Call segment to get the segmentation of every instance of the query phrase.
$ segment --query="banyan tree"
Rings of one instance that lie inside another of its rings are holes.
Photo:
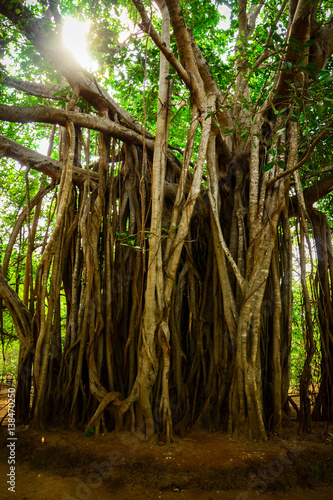
[[[5,57],[1,66],[1,184],[14,167],[19,176],[24,204],[1,242],[0,295],[2,315],[9,314],[20,344],[16,400],[17,420],[41,429],[53,422],[93,429],[138,431],[149,437],[157,433],[169,440],[197,423],[211,430],[226,430],[232,435],[265,440],[268,432],[281,433],[282,422],[288,418],[293,300],[292,248],[298,240],[300,285],[302,289],[305,360],[300,379],[300,430],[310,430],[312,418],[329,422],[332,417],[333,335],[332,247],[329,210],[332,187],[333,23],[328,0],[221,1],[217,0],[146,0],[30,1],[1,0],[1,47]],[[94,72],[83,69],[62,40],[63,18],[70,15],[90,20],[89,46],[100,66]],[[315,328],[319,331],[321,368],[320,387],[312,413],[309,400]],[[120,44],[118,39],[124,11],[135,24],[134,34]],[[231,10],[230,27],[224,30],[219,25],[219,9],[224,2]],[[48,155],[38,153],[38,138],[49,136]],[[312,255],[312,272],[307,268]]]

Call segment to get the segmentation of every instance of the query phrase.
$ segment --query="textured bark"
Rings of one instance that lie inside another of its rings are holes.
[[[0,271],[0,297],[4,302],[12,318],[20,344],[16,390],[15,409],[17,422],[27,422],[30,416],[30,402],[31,376],[34,348],[34,344],[32,332],[32,318],[28,309],[20,299],[14,290],[10,287],[1,270]]]
[[[28,166],[47,175],[56,180],[60,180],[63,169],[63,163],[36,152],[0,135],[0,150],[3,156],[11,158],[19,162],[23,166]],[[87,172],[77,167],[73,167],[73,181],[81,185],[87,177]],[[89,175],[93,187],[98,179],[98,174],[91,172]]]
[[[292,242],[288,215],[297,217],[301,225],[302,278],[307,320],[307,355],[301,383],[301,430],[311,428],[308,395],[313,347],[310,299],[304,279],[304,241],[309,238],[306,222],[311,215],[318,252],[317,300],[321,330],[323,380],[315,409],[317,418],[331,418],[332,339],[330,335],[332,260],[327,224],[310,205],[333,188],[331,174],[303,192],[299,172],[329,130],[319,130],[299,159],[298,125],[288,118],[294,105],[291,84],[305,92],[307,77],[298,63],[301,57],[322,67],[331,50],[331,21],[325,26],[316,26],[317,2],[289,1],[290,27],[288,37],[297,40],[303,48],[297,52],[290,43],[276,76],[274,89],[260,108],[242,106],[244,99],[250,103],[250,76],[270,54],[269,49],[274,30],[268,31],[262,55],[251,68],[241,44],[252,37],[263,3],[251,6],[240,0],[235,89],[220,89],[192,33],[187,28],[179,0],[156,0],[162,14],[162,33],[158,34],[140,0],[132,0],[142,19],[142,28],[160,50],[159,102],[155,138],[101,88],[94,78],[81,69],[66,51],[49,21],[34,19],[27,7],[5,0],[0,4],[0,12],[13,22],[42,55],[55,64],[73,87],[66,111],[46,106],[21,107],[0,105],[0,119],[13,123],[47,123],[60,126],[58,162],[0,136],[0,153],[26,166],[27,206],[19,216],[7,246],[0,275],[0,294],[12,317],[20,342],[20,366],[30,374],[33,362],[35,394],[33,409],[29,407],[30,377],[23,387],[23,370],[19,374],[18,399],[22,418],[43,429],[52,419],[98,432],[125,429],[142,433],[148,438],[157,433],[170,443],[174,431],[182,433],[199,422],[210,430],[228,428],[231,435],[267,440],[267,432],[281,433],[282,421],[288,410],[292,312]],[[181,162],[168,147],[171,102],[170,63],[191,94],[191,117]],[[50,236],[47,230],[34,283],[31,268],[39,205],[44,195],[58,185],[55,219],[49,216]],[[28,229],[29,246],[26,257],[24,301],[9,287],[6,277],[13,260],[12,252],[24,222]],[[53,98],[55,86],[44,86],[5,77],[5,85],[39,97]],[[29,168],[51,177],[56,181],[29,200]],[[90,165],[90,129],[99,133],[98,160]],[[79,96],[97,109],[98,116],[74,111]],[[297,196],[288,201],[290,180],[293,174]],[[180,59],[170,48],[170,23]],[[276,25],[282,17],[286,1],[275,12]],[[311,36],[316,40],[311,50],[303,45]],[[273,115],[283,104],[288,112]],[[29,212],[37,206],[33,221]],[[60,318],[66,302],[66,318]]]
[[[52,84],[45,85],[32,82],[23,81],[19,79],[8,76],[4,76],[3,80],[1,81],[1,85],[2,84],[15,89],[28,95],[32,95],[40,98],[44,98],[58,100],[61,98],[58,94],[62,91],[63,87],[62,85]]]
[[[330,227],[326,215],[315,209],[311,209],[310,215],[315,238],[318,261],[318,267],[315,281],[316,295],[316,303],[318,312],[321,342],[321,368],[322,378],[312,415],[315,420],[326,420],[327,424],[331,421],[333,411],[332,400],[333,402],[332,385],[332,373],[333,369],[332,348],[332,321],[333,317],[332,312],[332,281],[331,283],[333,269],[332,248],[332,241]]]

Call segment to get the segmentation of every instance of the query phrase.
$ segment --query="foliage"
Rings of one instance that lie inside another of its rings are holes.
[[[305,359],[305,344],[304,321],[304,313],[302,303],[302,294],[299,283],[295,280],[293,283],[293,327],[292,334],[291,357],[291,368],[290,389],[294,392],[298,392],[299,390],[300,379]],[[315,391],[316,390],[320,381],[320,363],[321,359],[320,354],[320,333],[317,323],[317,319],[314,315],[313,320],[315,328],[316,354],[313,359],[312,376],[311,384]]]

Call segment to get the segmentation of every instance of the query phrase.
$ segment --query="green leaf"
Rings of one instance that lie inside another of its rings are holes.
[[[296,64],[297,66],[301,66],[306,58],[308,57],[308,54],[303,54],[299,59]]]
[[[292,37],[292,38],[289,39],[289,41],[291,44],[292,45],[297,47],[301,47],[301,43],[297,39]]]
[[[273,102],[271,104],[273,110],[275,114],[278,114],[279,112],[276,108]]]
[[[282,109],[277,111],[276,114],[279,115],[283,114],[288,108],[287,107],[283,107]]]
[[[56,91],[51,95],[54,97],[58,97],[67,95],[70,92],[71,88],[70,86],[66,86]]]
[[[277,134],[279,136],[284,134],[286,129],[284,128],[281,129],[276,132],[276,136]]]
[[[215,111],[213,112],[208,113],[206,117],[205,116],[205,120],[206,120],[215,114]]]
[[[313,62],[311,62],[304,66],[304,68],[307,72],[311,73],[317,70],[316,64]]]
[[[90,436],[93,434],[94,434],[94,429],[90,429],[87,431],[85,431],[85,435]]]
[[[276,161],[273,161],[269,162],[264,166],[263,171],[264,172],[266,172],[270,170],[274,166],[275,162]]]
[[[274,33],[272,38],[273,38],[274,41],[280,43],[280,44],[284,44],[284,40],[278,33]]]

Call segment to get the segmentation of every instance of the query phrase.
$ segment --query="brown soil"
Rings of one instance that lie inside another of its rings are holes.
[[[119,500],[136,499],[194,499],[253,500],[261,493],[260,499],[287,498],[298,500],[327,500],[333,497],[333,428],[326,434],[324,425],[316,424],[312,434],[297,436],[297,423],[292,423],[284,432],[283,440],[272,435],[267,443],[247,442],[237,442],[218,432],[211,434],[201,430],[193,431],[184,438],[176,438],[174,443],[168,446],[161,442],[150,443],[144,442],[136,435],[112,433],[95,438],[79,431],[61,430],[50,430],[46,432],[38,432],[33,430],[17,429],[16,454],[16,493],[7,491],[6,480],[2,480],[0,488],[0,500],[16,498],[23,500],[59,499],[68,500],[81,499],[102,500],[115,498]],[[3,426],[0,436],[0,472],[3,479],[9,473],[7,439],[7,429]]]

